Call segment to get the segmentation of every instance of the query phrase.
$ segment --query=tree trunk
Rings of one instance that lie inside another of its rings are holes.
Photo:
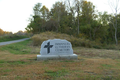
[[[117,22],[117,13],[119,9],[118,10],[119,6],[119,0],[116,0],[116,4],[115,5],[111,5],[111,9],[112,7],[115,11],[115,13],[113,12],[115,15],[115,20],[116,20],[114,25],[114,20],[113,22],[113,26],[115,30],[115,39],[116,45],[118,45],[117,32],[117,25],[118,27]]]
[[[117,34],[117,28],[115,28],[115,37],[116,45],[118,45]]]
[[[115,29],[115,37],[116,45],[118,45],[117,34],[117,12],[116,10],[116,15],[115,16],[116,20]]]
[[[79,34],[79,8],[80,10],[79,5],[79,1],[77,7],[78,19],[78,36]]]
[[[78,13],[78,36],[79,34],[79,11]]]

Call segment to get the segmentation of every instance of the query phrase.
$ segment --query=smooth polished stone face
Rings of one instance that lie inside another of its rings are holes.
[[[43,55],[72,55],[73,53],[73,51],[72,46],[70,42],[66,40],[56,39],[52,39],[54,40],[48,40],[43,42],[41,46],[40,54]]]

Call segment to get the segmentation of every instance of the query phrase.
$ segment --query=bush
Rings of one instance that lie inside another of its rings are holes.
[[[31,39],[32,39],[34,47],[35,46],[40,46],[41,45],[43,41],[50,39],[65,39],[71,42],[72,46],[76,46],[87,47],[92,47],[93,43],[92,41],[84,39],[78,38],[65,34],[58,33],[52,32],[45,32],[38,34],[34,35]]]

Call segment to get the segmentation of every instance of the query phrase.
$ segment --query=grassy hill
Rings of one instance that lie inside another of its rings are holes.
[[[71,35],[72,36],[65,34],[61,33],[49,32],[42,32],[44,33],[37,34],[35,35],[31,38],[33,42],[33,46],[34,44],[36,46],[41,45],[42,42],[49,39],[65,39],[71,42],[72,45],[75,46],[89,47],[93,47],[95,44],[96,43],[89,40],[82,38],[77,38]]]
[[[35,46],[40,46],[41,45],[43,41],[50,39],[65,39],[71,42],[72,46],[75,47],[85,47],[90,48],[105,49],[109,49],[120,50],[120,45],[117,45],[117,46],[114,44],[103,44],[93,41],[87,40],[89,39],[82,38],[78,38],[71,35],[63,34],[63,33],[49,32],[42,32],[44,33],[36,34],[31,38],[32,40],[32,44]]]

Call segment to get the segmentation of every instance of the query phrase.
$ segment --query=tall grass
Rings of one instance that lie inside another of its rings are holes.
[[[65,34],[61,33],[49,32],[45,32],[38,34],[34,35],[31,39],[32,39],[33,43],[34,46],[38,46],[42,44],[43,41],[50,39],[65,39],[69,41],[70,41],[73,46],[77,46],[88,47],[92,47],[94,43],[94,42],[91,41],[83,38],[76,38],[76,37]]]

